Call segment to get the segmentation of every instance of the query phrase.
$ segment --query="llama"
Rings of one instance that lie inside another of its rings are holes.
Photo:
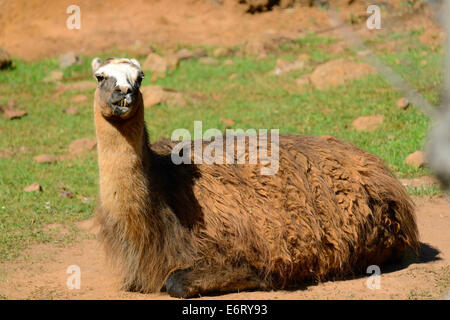
[[[145,293],[164,291],[174,297],[187,298],[216,293],[249,290],[269,290],[295,287],[302,284],[340,278],[362,272],[370,265],[401,259],[407,251],[418,250],[418,234],[412,202],[402,186],[393,176],[380,159],[352,145],[330,136],[320,137],[289,135],[279,135],[279,171],[273,175],[260,175],[261,164],[244,165],[173,164],[170,156],[174,143],[170,141],[161,141],[150,145],[145,125],[143,101],[139,88],[144,75],[137,60],[110,58],[102,62],[97,58],[92,61],[92,68],[98,84],[95,94],[94,115],[98,147],[100,186],[97,216],[100,226],[99,236],[111,261],[118,267],[123,289]]]

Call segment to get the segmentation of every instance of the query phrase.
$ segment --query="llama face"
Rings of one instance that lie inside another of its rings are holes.
[[[139,62],[134,59],[118,59],[112,58],[106,59],[103,63],[96,57],[92,62],[92,66],[93,72],[98,84],[98,94],[99,102],[102,114],[106,117],[112,117],[126,119],[130,117],[134,113],[140,93],[139,90],[144,74],[141,69]]]

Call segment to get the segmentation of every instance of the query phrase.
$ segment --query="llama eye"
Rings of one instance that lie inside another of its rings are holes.
[[[98,82],[100,82],[104,80],[104,76],[102,75],[95,75],[96,78]]]
[[[137,84],[140,86],[144,77],[143,75],[139,75],[137,79]]]

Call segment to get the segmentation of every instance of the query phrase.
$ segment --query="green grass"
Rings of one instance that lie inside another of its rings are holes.
[[[430,174],[427,169],[417,169],[403,165],[406,155],[422,148],[430,122],[428,118],[413,107],[403,112],[396,107],[396,100],[401,97],[384,79],[374,75],[325,91],[319,91],[309,87],[302,91],[296,87],[295,80],[302,75],[312,72],[317,65],[326,61],[355,54],[347,50],[337,56],[328,48],[336,40],[309,35],[294,42],[282,44],[276,52],[264,59],[238,56],[231,57],[235,64],[228,66],[214,66],[202,65],[197,60],[182,61],[178,69],[155,83],[181,91],[189,102],[186,107],[156,106],[146,110],[146,119],[151,139],[169,138],[174,129],[185,128],[192,132],[194,120],[203,120],[203,130],[210,128],[226,129],[220,118],[234,119],[233,128],[277,128],[283,133],[317,135],[330,134],[351,142],[381,157],[395,168],[395,173],[400,177],[415,177]],[[78,105],[80,115],[70,116],[61,111],[74,104],[69,100],[81,92],[66,92],[56,97],[52,94],[57,85],[42,82],[45,76],[58,68],[55,58],[31,63],[15,59],[15,69],[0,72],[0,105],[12,98],[18,102],[19,108],[27,110],[28,115],[19,120],[10,120],[0,117],[0,150],[16,150],[25,146],[29,152],[16,152],[13,158],[0,158],[0,261],[13,259],[29,245],[38,242],[65,243],[73,238],[73,222],[92,217],[98,186],[98,174],[95,152],[71,160],[61,160],[54,164],[39,164],[32,161],[33,156],[45,153],[60,155],[67,153],[68,144],[75,139],[95,136],[92,112],[93,90],[82,93],[89,96],[87,101]],[[398,52],[381,52],[381,57],[401,74],[433,103],[437,103],[441,80],[440,67],[441,56],[429,48],[421,46]],[[274,69],[276,59],[294,60],[301,54],[308,54],[310,62],[305,70],[293,72],[279,77],[267,74]],[[384,114],[385,122],[374,132],[356,132],[350,124],[357,116]],[[84,57],[84,64],[64,70],[65,80],[91,80],[90,62],[93,57]],[[62,223],[72,232],[62,238],[43,228],[49,223]],[[42,193],[24,193],[22,188],[38,180],[44,189]],[[75,193],[72,199],[58,197],[62,185]],[[394,35],[399,39],[414,42],[418,32],[404,35]],[[413,194],[439,194],[439,190],[431,189],[409,191]],[[148,74],[142,85],[149,85],[152,75]],[[405,65],[394,63],[398,59],[409,62]],[[426,69],[420,65],[423,59],[427,60]],[[237,76],[232,80],[228,79],[233,74]],[[100,54],[104,59],[109,54]],[[209,52],[215,48],[206,48]]]

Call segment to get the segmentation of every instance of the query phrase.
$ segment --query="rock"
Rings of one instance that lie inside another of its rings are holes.
[[[24,192],[31,192],[40,191],[38,192],[42,191],[42,187],[41,186],[38,182],[34,182],[34,183],[28,186],[23,189]]]
[[[95,150],[96,148],[97,143],[95,138],[84,138],[82,139],[77,139],[70,143],[69,148],[69,153],[73,155],[78,155],[83,153],[86,152]]]
[[[220,122],[221,122],[227,126],[233,126],[235,123],[236,122],[231,119],[221,118],[220,117]]]
[[[72,97],[70,100],[71,102],[76,103],[80,103],[85,102],[88,98],[88,96],[84,95],[79,95]]]
[[[167,67],[171,72],[175,71],[179,64],[179,58],[175,55],[172,55],[164,57],[165,62],[166,60]]]
[[[226,60],[221,64],[225,66],[234,65],[234,61],[229,59]]]
[[[43,79],[43,82],[48,83],[52,82],[56,82],[61,81],[64,77],[64,76],[63,72],[59,71],[53,71]]]
[[[420,188],[424,188],[428,187],[437,186],[439,185],[439,181],[436,178],[428,176],[422,176],[422,177],[411,179],[400,179],[401,184],[406,187]]]
[[[0,70],[6,69],[11,67],[12,65],[12,61],[7,51],[0,47]]]
[[[168,68],[168,64],[166,60],[162,57],[155,53],[150,53],[147,57],[143,64],[143,70],[145,70],[149,71],[153,73],[157,73],[162,74],[166,73],[166,72]]]
[[[376,69],[371,66],[366,64],[343,60],[344,59],[337,59],[339,60],[330,61],[318,66],[310,76],[311,83],[319,90],[327,89],[334,86],[341,85],[351,80],[357,79],[363,77],[364,75],[376,73]]]
[[[223,47],[219,47],[214,50],[212,54],[214,58],[220,58],[225,57],[230,55],[232,51],[230,49]]]
[[[397,104],[397,105],[400,109],[405,110],[408,108],[409,104],[409,102],[407,98],[403,97],[398,100],[396,104]]]
[[[64,77],[64,73],[63,73],[60,71],[51,71],[50,74],[45,77],[42,81],[46,83],[55,82],[61,81]]]
[[[373,116],[363,116],[358,118],[354,120],[352,124],[354,128],[358,131],[366,130],[367,131],[374,131],[378,126],[382,124],[384,120],[384,116],[382,115],[375,115]]]
[[[164,103],[170,106],[183,106],[187,104],[181,93],[177,91],[169,89],[165,89],[159,86],[144,86],[141,90],[143,97],[145,107],[151,107],[160,103]]]
[[[292,61],[286,61],[281,59],[277,59],[275,68],[271,73],[271,74],[279,76],[279,75],[290,72],[296,70],[303,70],[305,65],[305,62],[301,60]]]
[[[3,110],[5,118],[9,119],[10,120],[15,119],[19,119],[24,116],[27,115],[27,112],[22,110],[8,109],[10,108]]]
[[[146,107],[151,107],[155,105],[157,105],[163,102],[164,98],[164,90],[162,87],[158,86],[149,85],[141,88],[141,92],[143,97],[144,105]]]
[[[57,161],[57,157],[53,155],[45,154],[41,154],[43,155],[40,155],[33,157],[33,160],[38,163],[53,163]]]
[[[75,107],[70,107],[66,109],[65,108],[63,112],[69,115],[75,115],[79,114],[79,112],[77,108]]]
[[[196,59],[207,56],[207,54],[206,50],[202,49],[197,49],[193,51],[185,48],[183,48],[174,54],[180,61],[183,60]]]
[[[77,54],[74,52],[68,52],[68,53],[61,55],[58,60],[59,61],[59,65],[61,69],[69,67],[75,65],[80,65],[82,62],[81,56]]]
[[[219,65],[220,63],[217,59],[210,57],[204,57],[199,59],[200,63],[206,65]]]
[[[417,168],[422,168],[425,164],[426,162],[424,153],[421,151],[417,151],[407,156],[407,158],[405,160],[405,164]]]

